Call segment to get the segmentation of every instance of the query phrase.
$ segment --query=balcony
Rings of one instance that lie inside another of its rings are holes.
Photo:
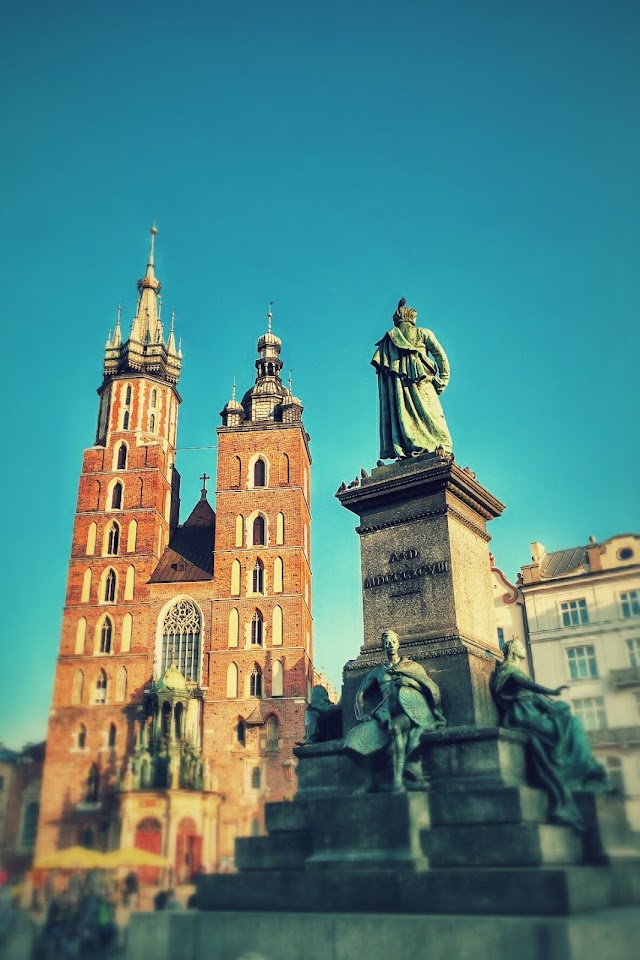
[[[588,736],[593,747],[610,747],[614,746],[623,747],[640,746],[640,725],[635,726],[620,727],[588,731]]]
[[[621,688],[640,685],[640,666],[611,670],[609,675],[613,686]]]

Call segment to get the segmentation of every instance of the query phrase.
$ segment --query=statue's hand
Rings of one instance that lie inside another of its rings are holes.
[[[569,685],[562,685],[554,691],[554,695],[559,695],[563,692],[562,691],[570,689]]]
[[[439,377],[434,377],[432,382],[435,390],[439,396],[445,389],[446,385]]]

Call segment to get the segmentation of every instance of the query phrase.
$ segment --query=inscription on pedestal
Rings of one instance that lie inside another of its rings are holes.
[[[436,575],[449,572],[449,561],[422,562],[417,565],[398,570],[394,570],[384,574],[378,574],[366,577],[363,582],[363,589],[369,589],[389,584],[412,580],[416,578]],[[389,558],[389,564],[393,563],[411,560],[419,560],[421,554],[414,547],[400,552],[392,552]]]

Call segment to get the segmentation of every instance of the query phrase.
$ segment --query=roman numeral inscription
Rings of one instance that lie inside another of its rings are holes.
[[[448,572],[450,568],[449,560],[428,562],[383,574],[365,577],[362,588],[368,589],[388,584],[411,580],[416,578],[435,575]],[[388,563],[393,563],[415,559],[419,558],[419,550],[409,549],[404,551],[391,553]]]

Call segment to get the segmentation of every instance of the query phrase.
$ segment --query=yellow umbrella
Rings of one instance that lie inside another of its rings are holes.
[[[106,866],[104,853],[79,846],[74,846],[62,850],[56,851],[35,861],[35,869],[100,869]]]
[[[169,859],[162,855],[136,847],[130,847],[111,851],[104,855],[104,866],[108,868],[127,867],[166,867],[169,863]]]

